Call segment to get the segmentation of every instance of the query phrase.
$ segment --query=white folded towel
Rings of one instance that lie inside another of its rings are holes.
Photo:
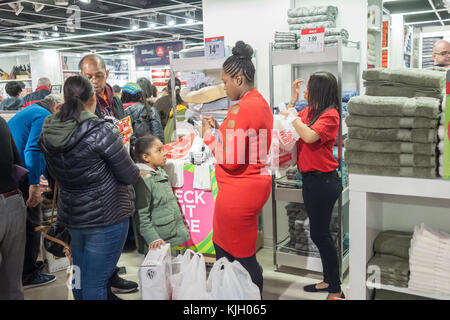
[[[194,175],[193,188],[195,189],[206,190],[210,191],[211,189],[210,165],[208,163],[204,163],[200,165],[196,165],[194,171]]]

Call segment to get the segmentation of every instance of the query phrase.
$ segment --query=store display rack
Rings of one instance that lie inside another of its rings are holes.
[[[449,300],[450,296],[445,296],[438,294],[391,286],[375,284],[367,280],[367,263],[373,256],[373,244],[380,231],[393,230],[411,231],[417,225],[425,223],[446,232],[450,232],[450,213],[448,209],[450,202],[450,182],[442,179],[427,179],[349,174],[349,198],[351,202],[350,211],[350,248],[349,283],[351,300],[362,300],[369,299],[372,295],[371,289],[379,289],[436,299],[444,299]]]
[[[337,76],[339,91],[342,96],[344,65],[356,66],[356,90],[360,91],[360,66],[361,56],[360,43],[350,41],[344,46],[340,39],[337,46],[325,47],[324,51],[319,53],[307,53],[301,54],[300,49],[294,50],[273,50],[273,43],[269,43],[269,68],[270,90],[270,105],[273,113],[274,109],[274,67],[281,65],[291,65],[291,83],[295,80],[303,67],[317,67],[321,69],[328,67],[337,67]],[[320,258],[299,255],[294,253],[295,249],[290,250],[290,252],[283,252],[283,246],[278,242],[277,205],[277,201],[303,202],[301,189],[280,188],[277,184],[277,180],[274,174],[272,180],[272,206],[273,240],[273,260],[276,271],[279,271],[279,265],[283,265],[298,268],[316,271],[322,271]],[[341,274],[345,272],[348,266],[348,251],[344,252],[343,225],[342,207],[348,203],[348,188],[344,188],[344,190],[337,202],[338,220],[340,222],[338,226],[338,237],[339,241],[338,252]],[[338,159],[339,165],[338,170],[342,176],[341,160],[342,162],[342,124],[340,125],[338,137]]]

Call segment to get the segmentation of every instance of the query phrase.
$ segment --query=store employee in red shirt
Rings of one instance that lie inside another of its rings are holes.
[[[298,152],[297,165],[303,176],[303,186],[302,190],[305,206],[310,222],[310,232],[312,240],[319,250],[323,267],[324,281],[318,284],[305,286],[304,290],[308,292],[315,292],[324,291],[329,292],[327,299],[332,299],[342,297],[341,284],[337,251],[330,233],[330,223],[334,205],[342,191],[342,183],[337,173],[338,162],[334,159],[332,147],[335,143],[340,123],[340,103],[336,78],[330,72],[318,72],[311,75],[308,80],[307,87],[304,91],[304,97],[310,106],[296,114],[290,110],[279,113],[286,116],[300,136],[297,146]],[[289,107],[293,107],[298,99],[300,83],[304,81],[298,78],[293,85],[293,95]]]

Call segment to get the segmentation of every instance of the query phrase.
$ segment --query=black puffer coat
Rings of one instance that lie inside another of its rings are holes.
[[[164,131],[161,122],[159,114],[155,108],[151,106],[148,111],[143,103],[137,103],[130,106],[124,111],[126,116],[130,116],[132,121],[133,131],[133,136],[131,140],[132,145],[136,139],[143,136],[147,134],[151,134],[159,138],[164,145]],[[150,111],[150,117],[148,114]]]
[[[44,123],[44,130],[39,140],[39,145],[47,161],[47,165],[50,175],[56,179],[59,184],[58,193],[58,221],[69,228],[85,228],[109,226],[120,222],[128,218],[133,214],[135,197],[132,185],[136,182],[139,176],[139,170],[130,157],[120,138],[114,125],[96,117],[82,121],[78,126],[68,140],[63,146],[55,147],[46,136]]]

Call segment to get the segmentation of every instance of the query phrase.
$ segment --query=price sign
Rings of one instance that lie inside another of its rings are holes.
[[[223,36],[221,37],[205,38],[205,58],[210,59],[220,59],[225,57],[225,51],[224,38]]]
[[[305,29],[301,31],[300,44],[300,53],[316,53],[324,51],[324,44],[325,28],[318,28],[314,29]]]

